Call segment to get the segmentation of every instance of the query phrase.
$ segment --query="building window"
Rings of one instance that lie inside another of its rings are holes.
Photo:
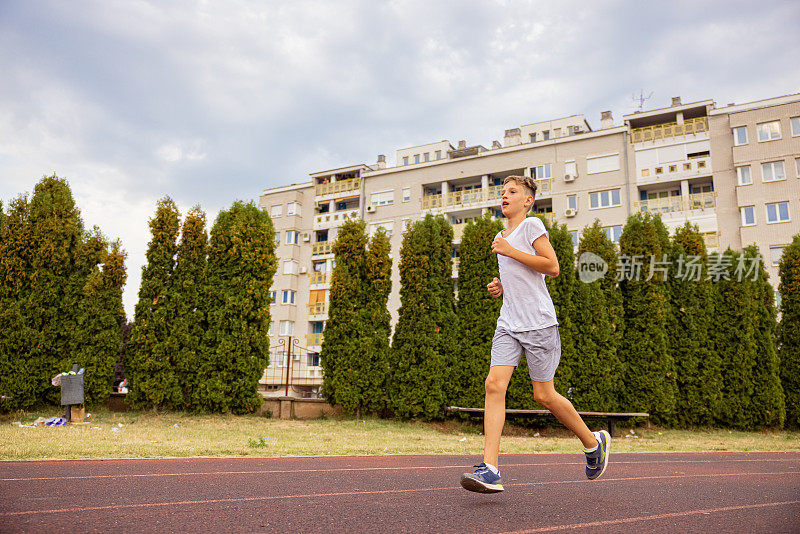
[[[268,330],[268,336],[272,336],[273,335],[274,325],[274,321],[272,321],[269,323]]]
[[[609,207],[620,206],[620,189],[615,189],[611,190],[608,190],[590,193],[590,208],[594,209],[597,208],[605,208]]]
[[[274,304],[276,302],[277,296],[277,292],[274,290],[270,290],[272,291],[269,291],[270,304]]]
[[[299,263],[295,260],[288,260],[284,261],[283,272],[284,275],[294,275],[298,274]]]
[[[547,179],[551,178],[551,164],[546,164],[531,168],[531,177],[536,180],[543,179]]]
[[[787,245],[778,245],[776,246],[770,246],[770,257],[772,266],[778,266],[785,247]]]
[[[543,140],[549,140],[550,136],[550,134],[549,130],[546,130],[542,132],[543,136]]]
[[[579,245],[579,238],[577,229],[572,231],[570,231],[573,247],[577,248]]]
[[[403,165],[408,165],[409,163],[409,158],[408,156],[404,156],[403,159]]]
[[[382,221],[384,222],[375,223],[371,224],[369,228],[369,234],[370,236],[374,235],[378,228],[383,228],[388,236],[392,236],[393,232],[394,225],[394,221]]]
[[[441,150],[437,150],[436,152],[435,150],[435,158],[436,160],[440,160],[442,155]]]
[[[592,174],[620,170],[620,160],[618,152],[617,154],[612,154],[593,157],[587,157],[587,174]]]
[[[644,177],[648,177],[650,173],[650,170],[648,169],[642,169],[641,172],[641,176]]]
[[[762,178],[763,182],[770,182],[774,181],[785,180],[786,178],[783,161],[777,161],[775,162],[762,163]]]
[[[287,320],[281,320],[280,323],[280,335],[293,335],[293,328],[294,322]]]
[[[734,128],[733,127],[734,146],[744,145],[748,143],[747,134],[747,130],[745,126],[738,127]]]
[[[677,166],[675,165],[669,165],[668,172],[673,173],[677,172]]]
[[[766,204],[767,214],[767,223],[775,223],[786,222],[790,220],[789,215],[789,202],[778,202],[776,203],[770,203]]]
[[[780,121],[769,121],[771,122],[761,123],[757,125],[758,137],[759,142],[769,141],[779,139],[781,138]]]
[[[575,195],[568,195],[567,198],[568,208],[573,210],[577,210],[577,196]]]
[[[740,208],[741,220],[742,226],[752,226],[756,224],[754,206],[746,206]]]
[[[414,163],[416,164],[420,163],[420,156],[421,155],[417,154],[415,155],[414,156]]]
[[[533,143],[536,142],[536,133],[530,133],[529,136],[529,142]]]
[[[297,245],[299,241],[299,232],[295,230],[288,230],[286,233],[286,244],[292,244]]]
[[[296,291],[292,290],[283,290],[282,295],[282,303],[285,304],[295,304],[295,297]]]
[[[405,231],[411,223],[411,218],[405,218],[401,219],[401,228],[404,233]]]
[[[791,127],[791,134],[793,137],[796,136],[800,136],[800,117],[794,117],[790,119]]]
[[[795,158],[796,170],[796,174],[799,179],[800,177],[800,156],[799,158]]]
[[[423,158],[424,162],[429,162],[430,158],[430,155],[427,151],[425,154],[424,152]]]
[[[752,184],[751,169],[749,165],[743,166],[736,167],[738,185],[742,186]]]
[[[388,191],[378,192],[371,194],[371,205],[376,206],[388,205],[393,204],[393,190]]]
[[[287,215],[300,215],[300,207],[299,203],[295,202],[289,202],[287,205]]]
[[[401,200],[405,203],[410,201],[411,193],[411,189],[409,188],[403,188],[402,191],[402,195],[403,200]]]
[[[273,205],[270,210],[270,214],[271,218],[276,218],[281,217],[282,213],[282,205]]]
[[[320,355],[317,353],[309,353],[307,356],[307,365],[310,367],[316,367],[320,366]]]
[[[615,243],[618,243],[622,233],[622,228],[621,224],[616,226],[604,227],[603,229],[608,239]]]
[[[274,241],[275,241],[275,245],[278,246],[280,245],[280,232],[278,231],[279,232],[275,232],[275,236]]]

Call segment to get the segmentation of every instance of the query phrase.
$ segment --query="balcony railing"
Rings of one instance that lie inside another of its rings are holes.
[[[311,273],[310,280],[310,285],[323,284],[330,283],[331,279],[331,272],[315,272],[317,271]]]
[[[704,241],[707,248],[715,248],[719,247],[719,232],[707,232],[703,234]]]
[[[313,243],[312,248],[312,255],[321,255],[328,254],[332,253],[333,241],[325,241],[321,242]]]
[[[309,315],[321,315],[327,313],[327,304],[323,302],[317,303],[308,305]]]
[[[426,195],[421,198],[421,207],[423,210],[447,207],[466,207],[479,204],[488,201],[495,201],[499,200],[502,194],[502,185],[497,185],[486,188],[480,188],[450,192],[447,197],[447,202],[443,205],[443,194],[430,195]],[[553,179],[551,178],[539,179],[535,181],[537,188],[536,197],[551,195]]]
[[[633,129],[631,133],[633,143],[642,142],[668,138],[704,132],[708,130],[708,117],[699,117],[692,119],[686,119],[682,125],[675,122],[668,123]]]
[[[545,219],[548,223],[552,225],[554,220],[554,216],[553,212],[533,212],[533,214],[541,217]]]
[[[359,208],[353,209],[327,213],[319,214],[315,216],[315,223],[319,225],[329,223],[333,223],[334,226],[338,223],[342,223],[348,219],[357,219],[359,214]]]
[[[306,344],[308,347],[317,346],[321,346],[323,339],[323,333],[314,333],[310,334],[306,334]]]
[[[350,191],[359,189],[360,185],[360,178],[354,178],[352,179],[343,180],[324,184],[317,184],[315,187],[315,195],[320,196]]]
[[[650,199],[635,202],[635,206],[639,211],[646,212],[670,213],[675,212],[693,210],[704,210],[716,207],[715,192],[711,192],[697,193],[691,194],[686,197],[680,196],[674,196]]]

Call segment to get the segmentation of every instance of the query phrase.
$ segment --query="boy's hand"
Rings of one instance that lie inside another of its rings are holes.
[[[492,243],[492,252],[506,256],[510,256],[513,251],[515,250],[505,238],[501,237],[496,237]]]
[[[503,289],[501,281],[495,277],[487,286],[489,293],[494,297],[500,297],[503,293]]]

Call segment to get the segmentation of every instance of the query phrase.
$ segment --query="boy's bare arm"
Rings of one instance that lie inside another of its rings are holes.
[[[536,271],[552,277],[558,276],[559,272],[559,265],[555,252],[546,235],[544,234],[533,242],[533,246],[538,255],[529,254],[512,247],[508,241],[501,237],[496,237],[492,244],[492,251],[498,254],[501,254],[516,260],[530,268]]]

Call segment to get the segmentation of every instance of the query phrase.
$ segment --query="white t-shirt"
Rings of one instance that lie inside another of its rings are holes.
[[[498,254],[498,259],[500,278],[503,288],[503,302],[497,325],[513,332],[518,332],[542,329],[558,324],[556,312],[545,282],[545,275],[528,267],[514,259]],[[536,216],[525,218],[506,238],[512,247],[529,254],[538,255],[532,245],[535,240],[547,232],[542,221]],[[496,236],[502,237],[502,232]]]

